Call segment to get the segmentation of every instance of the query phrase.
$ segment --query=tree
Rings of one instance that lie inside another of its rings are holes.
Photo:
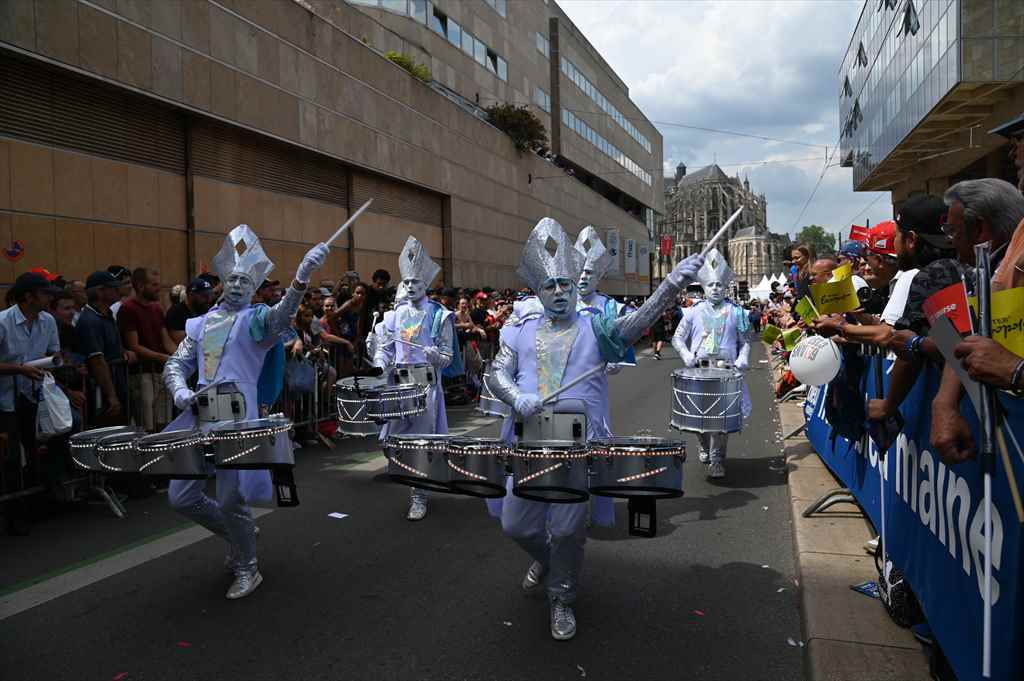
[[[795,244],[803,243],[810,247],[817,256],[830,254],[835,252],[835,236],[827,232],[824,227],[817,225],[809,225],[802,228],[795,237]]]

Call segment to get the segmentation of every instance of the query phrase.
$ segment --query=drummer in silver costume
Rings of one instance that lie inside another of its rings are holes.
[[[246,225],[239,225],[230,232],[212,264],[225,285],[222,300],[205,314],[187,321],[185,338],[165,365],[164,382],[182,414],[167,427],[166,431],[198,428],[206,433],[220,420],[258,419],[257,384],[265,356],[291,324],[312,274],[324,264],[330,249],[321,242],[304,256],[292,283],[279,303],[272,307],[250,304],[257,285],[265,280],[273,268],[254,232]],[[229,544],[228,565],[236,578],[225,596],[231,600],[250,595],[262,582],[255,550],[256,527],[248,504],[272,499],[271,478],[268,470],[216,470],[216,500],[205,496],[206,480],[172,480],[168,490],[169,503],[179,512],[226,540]],[[198,387],[217,383],[197,416],[192,410],[195,395],[186,382],[198,370]],[[220,407],[230,402],[244,405],[244,413],[234,414]]]
[[[440,373],[452,363],[456,351],[454,327],[452,313],[426,297],[426,289],[442,269],[434,263],[418,240],[410,235],[398,259],[402,278],[399,288],[400,301],[393,312],[385,313],[384,320],[375,327],[373,365],[389,371],[398,364],[429,363],[436,371],[434,384],[428,387],[426,412],[412,417],[388,421],[381,431],[380,437],[383,442],[389,435],[408,434],[446,434],[448,430],[443,388]],[[411,522],[421,520],[426,516],[428,495],[425,490],[413,487],[407,517]]]
[[[602,363],[623,361],[627,351],[685,285],[695,277],[702,260],[700,256],[689,257],[675,269],[637,312],[621,317],[605,314],[580,315],[577,310],[578,281],[584,260],[557,222],[546,217],[533,229],[524,249],[519,273],[538,294],[544,313],[530,315],[502,328],[500,348],[488,382],[493,393],[525,419],[541,411],[543,398]],[[534,592],[543,586],[548,594],[551,634],[557,640],[568,640],[576,634],[576,621],[573,609],[585,543],[586,505],[582,503],[550,504],[509,495],[500,500],[489,500],[488,507],[500,517],[504,533],[513,539],[534,559],[522,582],[523,590]],[[588,439],[609,435],[607,375],[598,373],[572,387],[561,398],[582,402],[586,409]],[[610,499],[601,507],[595,507],[594,523],[608,525],[615,519]],[[507,441],[514,439],[511,420],[506,421],[502,437]]]
[[[672,345],[688,367],[693,367],[703,360],[715,365],[720,362],[744,372],[748,368],[750,348],[749,335],[749,319],[744,309],[725,299],[725,293],[735,276],[725,259],[717,249],[712,249],[707,255],[705,262],[697,276],[704,290],[705,300],[694,306],[686,308],[672,340]],[[721,479],[725,474],[724,460],[727,452],[728,433],[699,433],[699,461],[708,465],[708,477]],[[750,412],[749,392],[744,385],[743,414],[746,418]]]

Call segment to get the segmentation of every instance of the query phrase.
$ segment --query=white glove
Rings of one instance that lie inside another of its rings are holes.
[[[314,272],[320,269],[325,263],[330,251],[326,244],[321,242],[308,251],[301,262],[296,272],[295,277],[296,281],[302,284],[308,284]]]
[[[742,371],[748,370],[748,359],[740,357],[742,358],[738,358],[734,364],[735,369]]]
[[[542,408],[542,401],[538,395],[531,393],[523,393],[515,398],[515,411],[523,417],[528,417],[540,412]]]
[[[178,409],[183,410],[187,409],[193,400],[195,393],[191,390],[187,388],[180,388],[174,393],[173,400],[174,404]]]
[[[674,285],[679,288],[683,288],[697,278],[697,273],[703,265],[705,258],[699,254],[693,254],[679,263],[668,276],[667,279]]]
[[[698,361],[695,355],[688,355],[684,360],[684,365],[691,368],[696,366]]]
[[[443,363],[444,357],[438,348],[430,346],[426,346],[422,351],[427,362],[436,367],[438,367]]]
[[[605,370],[607,375],[615,375],[621,372],[622,368],[621,364],[614,363],[606,364]]]

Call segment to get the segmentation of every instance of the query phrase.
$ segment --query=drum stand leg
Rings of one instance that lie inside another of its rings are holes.
[[[90,477],[90,490],[104,502],[115,516],[122,519],[127,516],[127,510],[115,492],[109,489],[106,484],[106,480],[101,476],[91,472]]]
[[[633,497],[628,499],[629,535],[651,538],[657,536],[657,525],[656,500],[652,498]]]
[[[857,505],[858,503],[850,490],[846,488],[836,488],[829,491],[822,496],[805,509],[802,513],[802,517],[810,517],[814,514],[825,510],[833,505],[840,503],[851,503]]]

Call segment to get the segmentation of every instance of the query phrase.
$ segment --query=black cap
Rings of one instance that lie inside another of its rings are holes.
[[[119,265],[112,265],[107,268],[107,272],[119,280],[131,277],[131,271],[127,267]]]
[[[280,280],[270,280],[268,279],[263,281],[260,285],[257,290],[261,290],[268,287],[272,286],[276,286],[280,285]]]
[[[948,208],[940,197],[931,195],[921,194],[912,196],[905,201],[898,213],[895,220],[900,230],[905,231],[913,231],[919,234],[932,235],[943,235],[942,228],[948,214]]]
[[[115,275],[108,271],[96,271],[88,276],[86,280],[86,288],[89,289],[100,287],[120,288],[121,282]]]
[[[214,289],[213,285],[206,279],[199,277],[195,277],[189,284],[187,288],[187,293],[191,294],[212,293]]]
[[[60,287],[55,286],[42,274],[35,272],[26,272],[17,277],[11,291],[15,293],[30,292],[43,292],[55,295],[62,290]]]
[[[207,272],[199,274],[197,278],[203,279],[212,284],[210,285],[216,286],[220,281],[219,277],[213,273]]]
[[[989,134],[1002,136],[1006,138],[1015,137],[1024,134],[1024,113],[990,130]]]

